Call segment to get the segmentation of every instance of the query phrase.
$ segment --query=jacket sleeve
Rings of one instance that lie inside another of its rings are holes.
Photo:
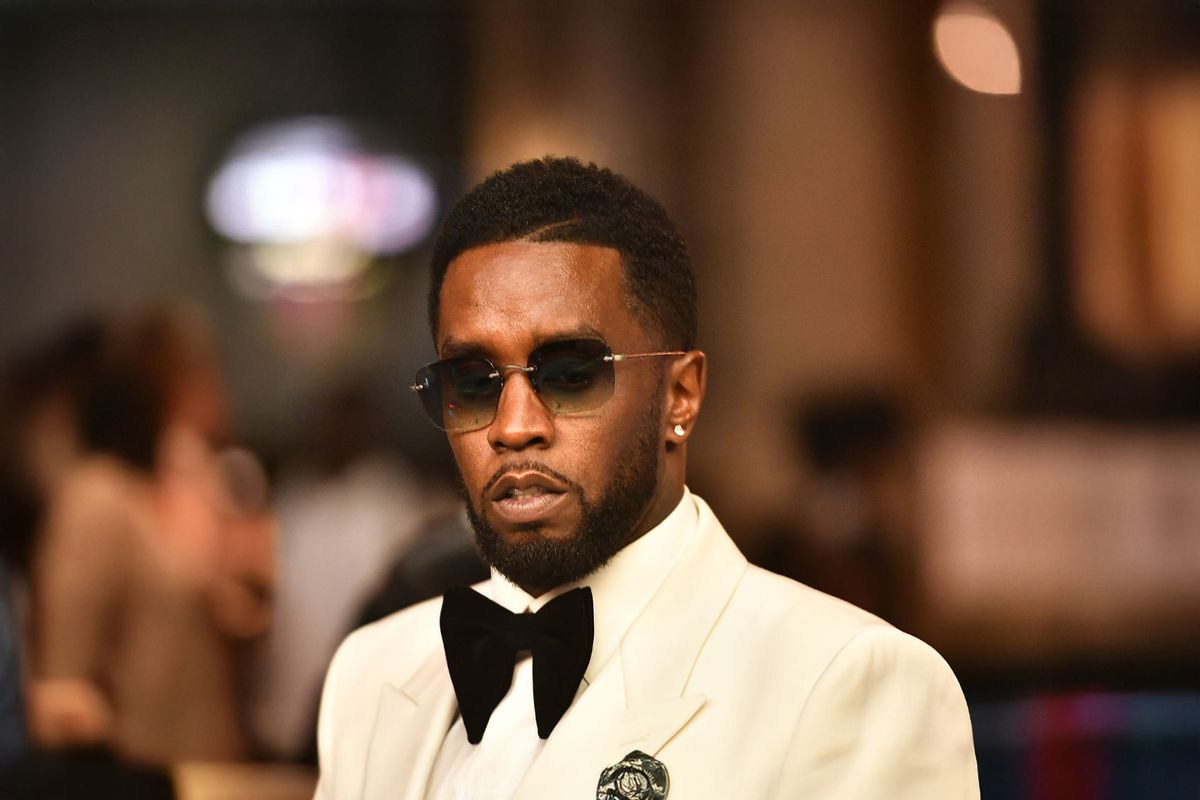
[[[880,625],[861,630],[840,649],[818,679],[802,710],[773,796],[778,799],[819,797],[825,800],[918,800],[978,800],[979,784],[968,710],[960,687],[947,663],[928,645],[895,629]]]

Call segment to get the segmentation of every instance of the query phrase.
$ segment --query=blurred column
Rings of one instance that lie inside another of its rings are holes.
[[[1071,191],[1074,253],[1072,272],[1077,311],[1087,331],[1115,353],[1145,362],[1195,350],[1200,340],[1200,235],[1195,223],[1200,200],[1200,71],[1193,66],[1139,65],[1103,58],[1086,70],[1074,101],[1075,123],[1069,134],[1074,158]]]
[[[619,170],[673,208],[677,190],[674,183],[676,120],[680,99],[675,89],[677,75],[669,30],[674,18],[664,3],[617,0],[610,2],[532,3],[521,0],[490,0],[473,5],[470,78],[467,119],[469,177],[473,182],[516,161],[548,155],[571,155]]]
[[[698,163],[704,258],[700,262],[703,318],[712,322],[704,341],[713,360],[710,393],[697,444],[701,473],[717,492],[728,517],[750,519],[795,502],[797,468],[788,434],[789,411],[798,393],[820,387],[867,384],[905,391],[916,382],[921,371],[913,314],[914,217],[920,204],[912,202],[914,155],[908,135],[923,112],[905,107],[907,65],[898,61],[896,21],[905,21],[885,4],[822,2],[792,3],[752,1],[705,5],[698,66],[702,120],[695,126],[706,145]]]
[[[938,68],[929,99],[936,115],[928,152],[928,175],[934,184],[931,236],[937,243],[924,301],[937,332],[934,375],[937,388],[949,410],[973,413],[993,410],[1012,394],[1019,366],[1019,337],[1026,327],[1041,270],[1041,163],[1037,124],[1038,71],[1035,59],[1033,0],[986,0],[978,2],[943,4],[943,9],[962,8],[981,11],[999,23],[1011,36],[1018,52],[1021,83],[1018,95],[987,94],[968,89]]]

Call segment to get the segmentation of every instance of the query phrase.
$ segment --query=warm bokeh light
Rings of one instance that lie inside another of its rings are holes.
[[[935,20],[933,30],[934,47],[939,60],[946,72],[963,86],[978,92],[990,94],[1019,94],[1021,89],[1021,66],[1019,52],[1012,35],[1003,23],[989,11],[977,5],[953,3],[944,6]]]
[[[373,257],[404,252],[427,236],[436,215],[436,193],[430,176],[402,155],[369,148],[351,125],[335,118],[311,117],[275,124],[251,132],[238,141],[208,187],[207,212],[214,229],[245,249],[233,262],[235,272],[242,271],[235,283],[253,296],[268,296],[279,290],[295,295],[328,295],[331,287],[346,287],[369,268]]]

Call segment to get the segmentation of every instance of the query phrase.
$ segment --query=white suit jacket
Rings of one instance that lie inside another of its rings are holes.
[[[594,800],[601,771],[637,749],[660,760],[669,772],[668,798],[819,798],[823,800],[972,799],[980,797],[967,705],[951,669],[931,647],[855,607],[748,564],[705,503],[696,497],[700,528],[609,661],[561,719],[514,795],[525,800]],[[456,716],[456,703],[439,635],[439,598],[401,612],[355,632],[342,644],[329,669],[323,694],[318,737],[321,773],[316,800],[422,800],[441,743]]]

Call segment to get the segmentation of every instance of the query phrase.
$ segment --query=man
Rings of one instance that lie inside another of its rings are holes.
[[[515,165],[475,188],[451,211],[434,249],[430,298],[431,325],[439,360],[420,371],[414,388],[435,424],[447,431],[479,549],[492,568],[492,579],[473,590],[458,590],[358,630],[340,647],[326,678],[319,733],[320,800],[455,798],[976,798],[978,789],[968,714],[960,689],[945,662],[929,647],[852,606],[747,564],[706,504],[685,488],[686,445],[700,412],[706,377],[705,354],[695,349],[695,287],[687,250],[662,207],[616,174],[574,160],[549,158]]]

